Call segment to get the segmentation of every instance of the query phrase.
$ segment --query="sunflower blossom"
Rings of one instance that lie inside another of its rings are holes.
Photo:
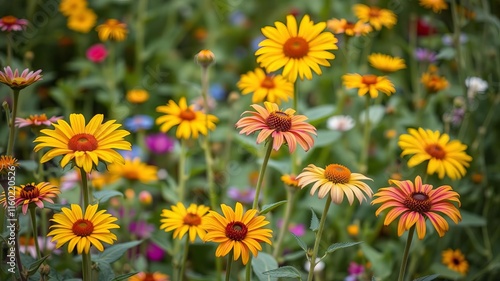
[[[378,96],[379,91],[384,93],[389,96],[396,91],[394,86],[392,82],[385,76],[377,76],[372,74],[362,75],[356,73],[352,74],[346,74],[342,76],[343,84],[347,89],[358,88],[358,95],[363,96],[369,92],[370,97],[373,98],[379,97]]]
[[[449,135],[428,129],[418,128],[418,130],[410,128],[408,130],[409,134],[404,134],[400,136],[398,143],[402,150],[401,156],[409,155],[413,155],[407,163],[410,168],[418,165],[428,160],[427,170],[427,174],[431,175],[437,173],[439,178],[443,179],[445,175],[449,177],[453,180],[462,178],[466,173],[465,167],[469,167],[469,163],[473,158],[465,153],[467,146],[463,144],[458,140],[454,140],[450,141]]]
[[[349,169],[342,165],[336,164],[330,164],[324,169],[311,164],[310,163],[297,177],[300,187],[303,188],[309,184],[314,183],[309,193],[312,195],[319,189],[318,194],[318,198],[324,198],[329,192],[333,203],[341,204],[344,198],[344,194],[346,196],[350,205],[352,205],[355,196],[361,204],[363,200],[366,200],[365,194],[371,199],[373,192],[369,186],[361,180],[371,180],[370,178],[358,173],[352,173]]]
[[[167,114],[156,119],[156,124],[160,125],[160,131],[165,132],[169,131],[174,126],[178,125],[176,132],[176,137],[186,139],[192,138],[197,139],[200,133],[203,135],[207,135],[209,130],[215,130],[215,122],[219,121],[216,116],[204,113],[198,110],[195,110],[193,105],[188,106],[184,96],[180,100],[178,105],[171,99],[166,106],[157,106],[156,111]]]
[[[464,275],[468,272],[469,268],[469,264],[464,255],[459,249],[454,250],[452,249],[448,249],[442,252],[442,263],[450,269],[454,271],[458,272],[462,275]]]
[[[377,7],[373,6],[369,6],[362,4],[355,4],[353,7],[353,11],[356,16],[361,21],[370,23],[376,30],[380,30],[384,26],[389,29],[393,27],[397,22],[397,18],[395,14],[390,10]]]
[[[238,88],[241,89],[243,96],[253,92],[252,103],[259,103],[265,101],[276,103],[279,105],[282,101],[288,101],[289,99],[293,99],[294,85],[290,82],[280,75],[274,75],[266,74],[261,68],[257,68],[253,71],[243,74],[237,84]]]
[[[40,162],[44,163],[57,156],[64,155],[60,163],[61,167],[65,167],[70,161],[79,168],[83,168],[88,173],[101,161],[110,163],[117,162],[123,163],[124,159],[115,149],[131,150],[131,144],[122,138],[130,134],[125,130],[118,130],[121,124],[115,124],[116,120],[112,120],[102,123],[104,116],[101,114],[96,114],[85,126],[85,117],[81,114],[70,114],[70,124],[63,120],[59,120],[53,124],[55,130],[47,129],[40,130],[42,135],[38,137],[33,141],[37,144],[34,149],[35,152],[47,147],[52,148],[42,156]]]
[[[250,105],[257,111],[246,111],[242,113],[251,115],[241,118],[236,124],[236,128],[244,128],[240,131],[240,135],[244,133],[247,135],[260,130],[257,139],[258,144],[271,137],[273,144],[273,149],[277,151],[285,142],[289,147],[289,152],[295,151],[297,142],[306,152],[310,149],[314,143],[314,139],[310,135],[316,135],[316,128],[308,123],[304,122],[308,118],[303,115],[294,115],[295,110],[291,109],[287,109],[283,111],[279,109],[277,104],[268,102],[264,102],[265,108],[256,104]]]
[[[241,256],[244,266],[248,263],[251,252],[255,258],[258,254],[258,251],[262,251],[261,241],[271,245],[272,229],[262,228],[269,223],[263,215],[257,215],[258,210],[252,209],[243,212],[243,207],[241,203],[237,202],[234,211],[229,205],[221,204],[223,216],[214,211],[210,211],[210,214],[206,217],[205,224],[205,228],[207,232],[203,241],[212,241],[220,244],[216,251],[216,257],[226,256],[232,249],[235,262]]]
[[[320,66],[330,66],[329,60],[336,58],[329,50],[334,50],[338,49],[336,43],[338,41],[332,33],[328,32],[323,32],[326,27],[326,23],[322,22],[315,24],[310,19],[309,15],[304,15],[298,27],[296,18],[292,15],[287,15],[287,25],[280,22],[275,22],[275,27],[271,26],[264,27],[261,30],[266,39],[259,43],[260,48],[256,51],[257,61],[268,73],[276,71],[283,67],[282,75],[291,82],[294,83],[299,75],[302,81],[305,78],[311,81],[312,77],[312,69],[316,74],[321,75],[322,73]]]
[[[374,53],[368,56],[368,60],[371,66],[375,68],[384,72],[394,72],[406,68],[406,65],[404,60],[398,57],[394,57],[387,55],[379,53]]]
[[[188,233],[190,242],[193,243],[197,237],[204,239],[206,232],[204,228],[206,223],[206,215],[210,208],[203,205],[192,204],[187,208],[180,202],[175,205],[171,206],[171,210],[163,209],[160,217],[164,217],[160,221],[161,223],[160,228],[167,232],[174,230],[173,237],[175,239],[182,239],[186,233]]]
[[[64,244],[68,243],[68,252],[71,253],[76,246],[78,254],[89,253],[90,249],[92,245],[102,252],[104,249],[102,242],[113,244],[117,239],[116,235],[110,232],[111,229],[120,228],[117,224],[113,223],[118,220],[104,210],[97,211],[99,205],[89,205],[84,213],[79,205],[75,204],[71,204],[71,208],[62,207],[62,213],[55,214],[51,220],[55,223],[50,226],[51,231],[46,236],[52,236],[51,242],[57,241],[56,248],[60,248]]]

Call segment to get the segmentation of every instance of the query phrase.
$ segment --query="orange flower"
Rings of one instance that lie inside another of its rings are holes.
[[[377,7],[373,6],[369,6],[362,4],[357,4],[353,6],[353,12],[361,21],[370,23],[376,30],[380,30],[384,26],[390,29],[397,23],[397,18],[395,14],[390,10]]]

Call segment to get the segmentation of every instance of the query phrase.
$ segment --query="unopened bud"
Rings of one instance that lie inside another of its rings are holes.
[[[195,61],[201,66],[206,68],[215,62],[215,56],[213,52],[205,49],[206,50],[201,50],[195,57]]]

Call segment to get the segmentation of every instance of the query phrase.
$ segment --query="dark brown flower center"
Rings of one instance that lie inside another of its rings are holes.
[[[184,120],[189,121],[196,119],[196,115],[195,112],[188,108],[180,113],[179,117]]]
[[[446,153],[443,149],[439,144],[429,144],[425,149],[426,152],[434,158],[439,159],[444,159],[446,155]]]
[[[38,198],[40,194],[39,191],[39,189],[37,187],[30,184],[26,184],[22,189],[20,193],[20,198],[29,199],[31,199]]]
[[[267,75],[261,83],[261,87],[264,88],[271,89],[275,88],[275,85],[274,80],[272,76]]]
[[[344,184],[349,182],[350,181],[351,171],[347,168],[344,166],[337,164],[329,164],[325,169],[324,174],[325,178],[332,182],[332,183],[339,184]]]
[[[366,85],[370,85],[378,83],[377,82],[377,76],[372,74],[367,74],[369,75],[363,75],[362,78],[362,83]]]
[[[236,222],[232,222],[227,225],[225,231],[225,236],[234,241],[240,241],[244,240],[248,231],[248,230],[247,226],[243,223],[238,221]]]
[[[290,130],[292,126],[292,121],[291,116],[290,116],[286,113],[280,111],[277,111],[270,113],[266,120],[266,124],[267,124],[269,128],[273,129],[280,132],[285,132]]]
[[[453,258],[452,259],[452,263],[457,266],[461,264],[461,260],[459,258],[455,257]]]
[[[94,227],[91,221],[84,219],[80,219],[73,223],[73,225],[72,230],[74,234],[81,237],[85,237],[90,235],[93,233]]]
[[[69,141],[68,144],[68,148],[74,151],[93,151],[97,149],[98,147],[98,143],[96,139],[93,135],[84,133],[80,133],[82,134],[77,134],[72,137]]]
[[[184,224],[186,225],[193,226],[197,226],[201,224],[201,219],[199,215],[191,213],[187,213],[189,214],[186,214],[183,220]]]
[[[301,58],[307,55],[309,51],[309,45],[307,41],[303,38],[301,37],[290,37],[285,43],[283,47],[283,51],[285,55],[285,56],[297,59]]]
[[[431,200],[429,200],[429,196],[426,194],[418,192],[415,192],[409,197],[404,200],[403,204],[409,209],[416,212],[423,213],[427,212],[431,209],[432,205]]]

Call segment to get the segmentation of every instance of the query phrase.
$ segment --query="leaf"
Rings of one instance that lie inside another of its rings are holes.
[[[272,210],[288,202],[286,201],[288,200],[283,200],[275,203],[269,204],[264,205],[259,213],[260,215],[264,215],[271,211]]]
[[[137,240],[139,241],[135,241],[117,244],[111,246],[107,248],[102,252],[97,255],[93,260],[94,262],[101,263],[106,263],[110,264],[110,263],[114,262],[123,256],[123,255],[127,250],[136,246],[142,243],[144,241],[142,240]]]
[[[115,277],[115,276],[114,272],[109,263],[99,263],[98,266],[98,280],[109,281],[113,280]]]
[[[114,277],[112,280],[113,281],[117,281],[128,280],[129,278],[130,277],[135,275],[139,272],[130,272],[132,273],[128,273]]]
[[[441,49],[439,53],[436,55],[436,59],[440,59],[449,60],[455,58],[456,54],[456,52],[454,48],[450,47],[446,47],[442,49]]]
[[[462,216],[462,221],[458,224],[455,226],[462,227],[466,227],[470,226],[481,227],[486,225],[486,219],[473,213],[467,211],[461,210],[460,212]]]
[[[257,255],[259,256],[252,259],[251,263],[253,270],[259,281],[277,281],[277,279],[278,278],[263,274],[263,272],[265,272],[278,268],[278,264],[276,260],[270,255],[266,253],[262,252]]]
[[[93,197],[100,203],[106,202],[111,198],[117,196],[123,197],[123,194],[120,192],[113,190],[100,190],[102,191],[97,191],[93,193]]]
[[[307,116],[308,118],[307,122],[313,125],[320,122],[323,119],[325,119],[334,114],[335,110],[335,106],[331,105],[323,105],[315,107],[309,109],[305,111],[303,115]]]
[[[358,242],[345,242],[335,243],[329,246],[326,251],[329,255],[330,254],[334,252],[339,249],[350,247],[364,242],[360,241]]]
[[[291,266],[284,266],[276,269],[271,270],[263,272],[263,274],[268,275],[271,277],[282,278],[297,278],[300,280],[302,280],[300,272],[295,268]]]
[[[440,277],[448,279],[458,279],[462,277],[460,273],[457,272],[452,270],[440,263],[435,262],[437,263],[432,264],[430,268],[432,272],[434,272],[440,276]]]
[[[61,209],[64,207],[69,207],[69,206],[61,204],[56,204],[48,202],[44,202],[44,208],[47,208],[54,211],[61,212]]]
[[[389,277],[392,272],[392,267],[394,262],[389,254],[383,254],[379,252],[364,242],[361,246],[362,251],[366,257],[370,262],[373,266],[373,271],[376,276],[382,280],[384,280]]]
[[[35,171],[38,166],[37,162],[32,160],[19,160],[18,162],[19,166],[30,172]]]
[[[433,280],[439,276],[439,274],[432,274],[434,275],[430,275],[418,278],[419,279],[414,279],[414,281],[429,281]]]
[[[373,105],[369,107],[368,112],[368,116],[370,123],[372,126],[372,128],[376,125],[381,121],[385,114],[385,107],[381,105]],[[365,123],[366,115],[366,110],[363,110],[360,114],[359,118],[360,122],[364,124]]]
[[[324,130],[317,130],[317,137],[314,144],[314,148],[327,146],[327,145],[331,144],[336,141],[341,137],[342,133],[338,131]]]
[[[41,258],[28,265],[28,271],[30,276],[36,273],[38,270],[40,266],[49,256],[49,255],[46,256]]]
[[[315,213],[313,209],[311,208],[312,215],[311,220],[310,229],[313,231],[317,231],[319,227],[319,220]]]

